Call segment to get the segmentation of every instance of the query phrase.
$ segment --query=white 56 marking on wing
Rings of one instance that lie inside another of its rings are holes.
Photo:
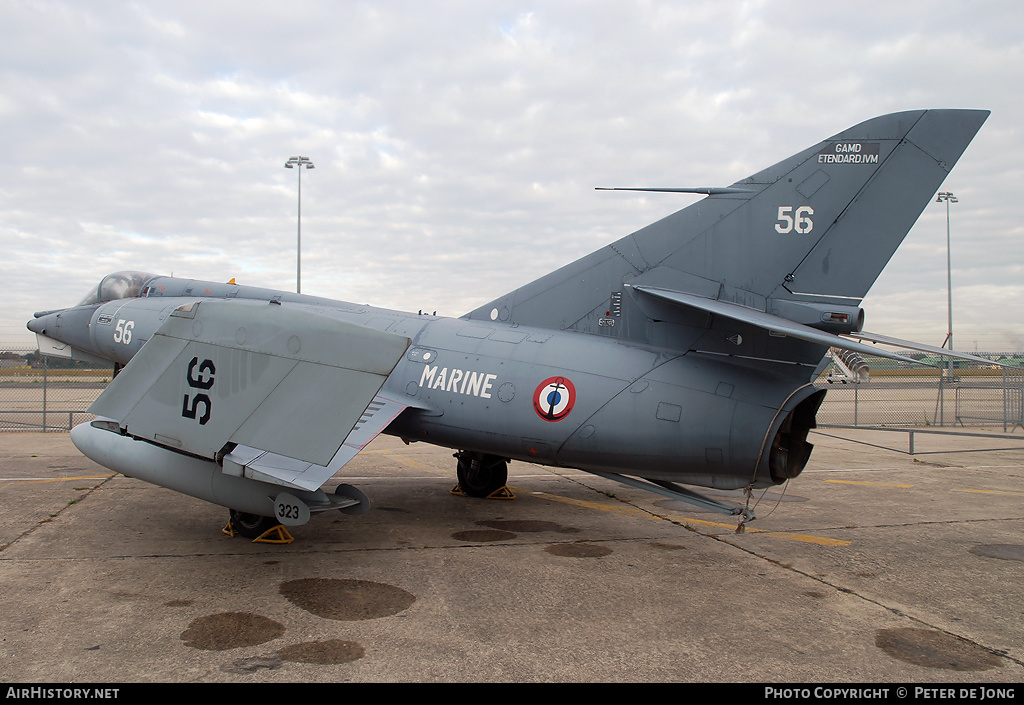
[[[460,369],[425,365],[419,383],[420,388],[437,389],[453,393],[462,394],[484,398],[491,398],[490,390],[497,375]]]

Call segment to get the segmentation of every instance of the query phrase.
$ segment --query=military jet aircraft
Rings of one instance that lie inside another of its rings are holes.
[[[806,441],[825,393],[811,384],[826,364],[829,349],[900,357],[862,342],[881,339],[863,331],[862,299],[989,114],[978,110],[923,110],[885,115],[856,125],[728,187],[642,189],[706,194],[706,198],[458,318],[408,313],[253,287],[131,272],[109,274],[77,307],[39,313],[28,323],[45,353],[112,362],[120,372],[90,408],[97,418],[74,428],[70,436],[82,453],[109,469],[228,507],[233,527],[252,536],[275,524],[300,525],[322,511],[361,512],[369,506],[365,494],[345,484],[329,495],[321,487],[380,432],[455,449],[459,488],[480,498],[503,490],[509,460],[576,468],[752,520],[751,509],[702,496],[680,485],[727,489],[768,487],[797,477],[807,464],[813,446]],[[903,347],[937,350],[897,340]]]

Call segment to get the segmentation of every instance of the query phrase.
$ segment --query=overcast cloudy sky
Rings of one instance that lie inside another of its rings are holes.
[[[317,168],[302,173],[303,292],[406,310],[426,309],[454,317],[697,200],[695,196],[595,192],[593,187],[727,185],[867,118],[901,109],[988,108],[993,114],[944,185],[960,199],[952,208],[954,334],[958,349],[1024,350],[1024,4],[1013,2],[658,2],[654,1],[526,2],[290,2],[3,0],[0,7],[0,277],[7,300],[0,309],[0,343],[33,343],[24,325],[33,311],[72,305],[107,272],[131,269],[295,290],[296,172],[283,167],[290,155],[309,155]],[[946,333],[946,235],[944,206],[932,202],[865,301],[868,330],[940,345]]]

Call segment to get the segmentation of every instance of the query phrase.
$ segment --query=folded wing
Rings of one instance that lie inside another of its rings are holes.
[[[94,403],[90,412],[116,420],[128,435],[202,458],[224,461],[225,471],[302,489],[316,489],[405,408],[401,403],[376,395],[409,346],[408,338],[340,321],[302,308],[271,303],[239,301],[196,301],[178,308]]]

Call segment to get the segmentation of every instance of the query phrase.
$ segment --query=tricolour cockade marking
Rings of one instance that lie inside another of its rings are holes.
[[[484,373],[456,368],[451,368],[425,365],[419,381],[420,388],[433,389],[483,398],[491,398],[490,390],[493,386],[493,381],[497,378],[496,374]]]
[[[569,415],[575,403],[576,395],[575,385],[567,378],[562,376],[556,376],[547,379],[540,383],[535,391],[533,399],[535,410],[540,417],[547,421],[556,422]]]

